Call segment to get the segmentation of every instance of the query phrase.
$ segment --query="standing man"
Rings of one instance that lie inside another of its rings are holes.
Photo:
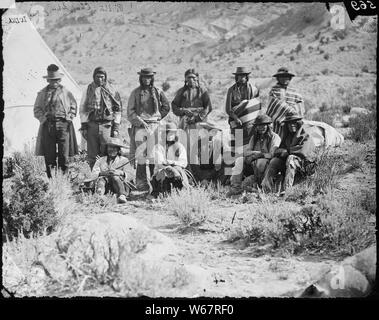
[[[275,180],[278,173],[281,172],[284,176],[283,190],[281,194],[284,194],[286,189],[293,186],[295,175],[298,174],[307,175],[315,159],[315,149],[316,147],[307,130],[303,125],[302,117],[294,113],[292,113],[287,115],[283,122],[284,127],[282,131],[280,147],[275,150],[273,159],[270,162],[267,168],[262,184],[263,189],[267,191],[274,191],[275,185]]]
[[[289,72],[287,68],[282,67],[278,69],[277,73],[273,75],[277,80],[277,84],[273,86],[269,93],[270,102],[267,110],[267,114],[271,117],[274,123],[274,131],[278,133],[280,124],[285,117],[288,112],[294,112],[303,117],[305,112],[304,108],[304,104],[302,96],[292,87],[288,85],[292,79],[295,75]]]
[[[140,86],[133,90],[129,98],[127,110],[127,117],[132,126],[129,131],[130,141],[130,157],[134,159],[134,153],[137,162],[136,171],[136,186],[139,191],[150,191],[150,186],[146,171],[147,159],[153,159],[151,141],[155,139],[154,134],[159,125],[160,120],[166,116],[170,110],[170,105],[164,93],[158,88],[154,86],[154,76],[156,73],[150,68],[145,68],[138,72]],[[153,161],[149,163],[150,174],[152,175],[154,166]]]
[[[87,141],[87,146],[88,160],[91,170],[96,162],[96,156],[106,156],[106,150],[105,141],[110,137],[118,137],[121,118],[122,105],[120,95],[107,81],[107,74],[104,68],[98,66],[93,73],[93,82],[89,84],[83,96],[80,107],[81,127],[82,135]]]
[[[47,175],[51,179],[51,168],[56,168],[57,164],[57,156],[58,158],[58,167],[66,174],[69,162],[69,157],[73,156],[78,153],[78,149],[74,127],[72,121],[77,113],[77,104],[75,99],[71,92],[67,90],[64,86],[60,84],[63,74],[59,72],[59,66],[52,64],[47,67],[47,76],[43,76],[49,84],[38,93],[34,106],[34,117],[40,121],[40,125],[36,145],[36,156],[44,156]],[[56,152],[56,145],[58,145],[58,155]]]
[[[212,111],[212,107],[209,95],[207,89],[201,86],[199,82],[199,73],[194,68],[186,70],[185,75],[185,83],[183,87],[178,90],[172,103],[172,109],[174,114],[180,118],[179,128],[184,130],[197,128],[196,124],[205,120],[208,114]]]
[[[227,93],[225,110],[229,117],[228,121],[231,129],[232,136],[235,136],[235,129],[243,129],[243,146],[247,145],[249,141],[251,128],[258,113],[261,108],[260,100],[258,99],[260,90],[249,82],[249,76],[250,72],[244,67],[237,67],[235,73],[233,73],[235,77],[235,84],[228,89]],[[235,142],[232,138],[232,154],[234,151]]]

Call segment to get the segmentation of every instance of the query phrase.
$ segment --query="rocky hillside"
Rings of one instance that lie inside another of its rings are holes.
[[[157,70],[156,82],[160,85],[166,80],[171,85],[167,93],[171,100],[175,92],[182,84],[184,71],[191,66],[197,68],[210,91],[214,106],[222,111],[227,87],[234,82],[232,74],[237,66],[244,65],[251,69],[254,81],[263,88],[271,84],[271,76],[282,64],[287,66],[298,76],[292,81],[305,96],[308,110],[326,103],[331,106],[330,97],[335,96],[343,104],[343,95],[334,94],[339,90],[371,91],[376,81],[376,51],[377,23],[373,18],[357,19],[354,24],[348,23],[346,29],[337,31],[330,27],[330,14],[323,3],[169,3],[150,2],[110,3],[41,3],[46,14],[45,21],[46,29],[40,30],[44,39],[80,84],[84,85],[91,81],[93,69],[102,64],[109,72],[109,77],[120,89],[123,97],[127,99],[131,90],[138,84],[137,72],[141,67],[152,66]],[[22,3],[23,10],[29,12],[33,3]],[[264,96],[268,91],[262,90]]]

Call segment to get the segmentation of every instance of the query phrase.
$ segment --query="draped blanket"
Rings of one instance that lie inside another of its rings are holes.
[[[323,122],[313,121],[303,119],[304,126],[307,130],[316,146],[339,146],[343,143],[344,139],[343,135],[331,126]],[[294,109],[286,103],[274,97],[270,99],[269,105],[267,109],[266,114],[272,118],[273,124],[273,131],[281,136],[282,128],[282,122],[286,116],[290,112],[294,112]]]

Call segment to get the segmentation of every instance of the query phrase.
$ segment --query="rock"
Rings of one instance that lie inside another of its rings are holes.
[[[353,107],[352,109],[351,107],[350,113],[353,114],[357,114],[355,115],[362,114],[367,114],[370,112],[366,109],[361,107]]]
[[[353,115],[343,115],[341,119],[342,127],[345,127],[349,125],[350,120],[352,116]]]
[[[370,294],[375,282],[376,272],[376,246],[374,245],[351,257],[346,258],[341,264],[334,267],[324,274],[322,278],[315,283],[306,288],[301,294],[300,297],[362,297]]]
[[[318,108],[314,108],[307,110],[307,116],[319,113],[320,112]]]
[[[13,260],[11,256],[4,249],[3,254],[3,259],[2,274],[3,284],[5,288],[12,292],[14,288],[15,288],[21,284],[25,280],[25,276],[24,274],[16,264]]]

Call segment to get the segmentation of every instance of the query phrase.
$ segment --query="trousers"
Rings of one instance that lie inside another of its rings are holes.
[[[275,191],[275,181],[277,177],[278,173],[282,173],[284,176],[284,181],[282,187],[283,191],[292,186],[294,182],[295,176],[301,170],[302,166],[302,159],[294,155],[289,155],[286,159],[276,158],[271,159],[262,182],[262,186],[265,191],[271,192]]]
[[[98,178],[96,185],[96,193],[103,195],[104,194],[108,192],[114,193],[118,196],[123,195],[128,196],[130,192],[130,190],[128,186],[126,186],[122,179],[118,176],[109,176],[105,177],[102,177]]]
[[[44,156],[47,176],[50,178],[52,177],[51,172],[51,168],[57,168],[57,157],[58,159],[58,167],[66,174],[69,162],[69,124],[66,120],[62,119],[55,121],[46,121],[43,125],[43,133],[42,144],[44,152]]]
[[[144,127],[138,127],[134,126],[129,130],[131,151],[130,158],[135,156],[136,168],[136,188],[140,191],[148,191],[151,189],[150,178],[154,172],[154,160],[153,149],[156,139],[156,134],[159,123],[155,122],[156,123],[148,123],[150,131],[149,133]],[[148,175],[147,170],[150,170]],[[132,155],[131,153],[135,153]]]
[[[260,185],[264,175],[267,166],[269,162],[269,160],[264,158],[262,158],[255,160],[250,163],[247,163],[244,157],[240,157],[236,159],[235,165],[232,169],[231,184],[232,187],[240,187],[243,179],[244,173],[244,167],[248,166],[252,168],[253,170],[253,174],[255,178],[255,181]]]
[[[101,157],[106,155],[106,148],[105,143],[108,138],[111,137],[111,133],[112,121],[102,122],[88,121],[87,143],[87,149],[88,161],[91,169],[91,171],[96,161],[96,156],[101,156]]]

